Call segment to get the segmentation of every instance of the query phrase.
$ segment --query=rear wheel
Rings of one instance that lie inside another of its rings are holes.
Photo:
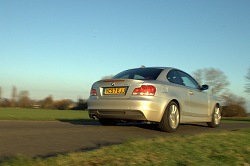
[[[175,132],[179,126],[180,120],[180,113],[178,105],[177,106],[176,102],[172,101],[168,104],[167,108],[164,113],[161,121],[159,125],[159,126],[162,131],[169,132]]]
[[[208,122],[207,125],[212,128],[218,127],[220,125],[221,121],[221,110],[219,106],[218,105],[214,108],[214,112],[213,113],[211,122]]]
[[[99,119],[99,121],[102,125],[107,126],[112,126],[117,124],[117,121],[113,119]]]

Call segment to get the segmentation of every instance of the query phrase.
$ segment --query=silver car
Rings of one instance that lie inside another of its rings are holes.
[[[200,86],[195,79],[188,74],[178,69],[167,67],[145,67],[126,70],[117,74],[111,79],[107,79],[98,81],[93,84],[91,89],[90,96],[88,100],[88,106],[89,116],[94,119],[97,118],[102,125],[114,125],[120,122],[127,122],[131,121],[142,122],[150,122],[157,123],[162,131],[171,132],[176,131],[180,123],[206,122],[209,127],[216,127],[220,125],[221,119],[221,108],[219,103],[212,96],[204,91],[208,89],[208,85],[204,85]]]

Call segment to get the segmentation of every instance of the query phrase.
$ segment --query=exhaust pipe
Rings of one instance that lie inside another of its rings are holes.
[[[90,118],[95,120],[98,119],[95,115],[89,114],[89,116]]]

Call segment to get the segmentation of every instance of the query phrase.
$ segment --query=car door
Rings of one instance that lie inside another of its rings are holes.
[[[184,86],[183,81],[180,76],[180,75],[176,69],[173,69],[169,71],[167,75],[167,80],[175,86],[172,86],[170,90],[168,91],[168,95],[172,97],[173,98],[177,99],[181,106],[181,111],[182,115],[189,115],[189,95],[187,93],[187,89],[185,85]]]
[[[196,82],[196,80],[186,73],[181,71],[177,71],[180,76],[183,82],[184,87],[185,86],[187,90],[187,94],[189,98],[187,113],[191,116],[207,116],[208,114],[208,94],[200,89],[200,85]]]

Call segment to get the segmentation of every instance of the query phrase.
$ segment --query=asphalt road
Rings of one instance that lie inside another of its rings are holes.
[[[136,125],[134,124],[123,124],[116,126],[102,126],[97,122],[85,121],[87,122],[69,122],[47,121],[0,121],[0,160],[2,159],[20,154],[26,155],[32,157],[47,157],[59,154],[78,151],[89,150],[112,144],[118,144],[130,139],[150,138],[160,136],[165,136],[167,137],[173,134],[178,134],[182,135],[191,134],[197,134],[207,132],[219,132],[225,130],[236,130],[244,128],[250,128],[250,123],[246,124],[223,124],[218,128],[213,129],[206,126],[206,124],[199,124],[181,125],[179,129],[176,133],[169,133],[161,132],[155,125],[141,124]]]

